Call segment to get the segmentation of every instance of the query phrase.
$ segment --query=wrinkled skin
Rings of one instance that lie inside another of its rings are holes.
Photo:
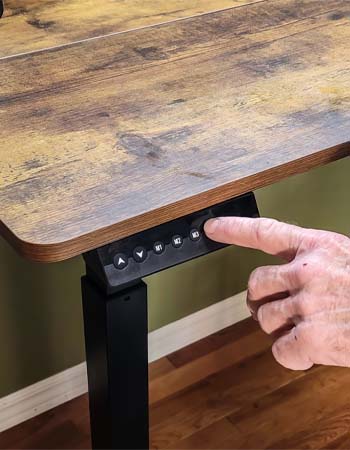
[[[251,274],[248,285],[247,303],[254,318],[258,320],[262,329],[276,338],[272,348],[274,357],[281,365],[294,370],[305,370],[317,364],[343,366],[350,367],[350,239],[343,235],[326,231],[306,229],[269,219],[258,219],[230,217],[207,220],[205,227],[205,232],[209,238],[216,241],[258,249],[270,254],[281,256],[286,262],[285,264],[258,268]]]

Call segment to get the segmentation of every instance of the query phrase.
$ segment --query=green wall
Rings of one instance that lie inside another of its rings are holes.
[[[83,264],[80,257],[62,263],[46,265],[27,262],[16,255],[6,242],[0,238],[0,397],[8,394],[79,363],[84,360],[83,332],[80,293],[80,277],[83,272]],[[255,251],[235,248],[229,248],[153,276],[148,277],[150,329],[155,329],[245,289],[249,272],[258,265],[269,263],[274,259]],[[349,184],[350,158],[293,178],[256,192],[261,214],[304,226],[333,230],[347,234],[350,230]]]

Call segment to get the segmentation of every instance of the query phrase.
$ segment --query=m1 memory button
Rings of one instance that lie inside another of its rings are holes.
[[[176,235],[172,237],[172,243],[173,247],[178,248],[182,246],[183,242],[183,238],[179,235]]]
[[[201,235],[199,230],[194,228],[190,230],[190,239],[193,241],[198,241],[200,239]]]
[[[140,263],[144,261],[146,259],[147,253],[146,249],[143,247],[139,247],[141,246],[137,247],[136,247],[133,252],[133,256],[135,260],[135,261]]]
[[[125,254],[119,253],[115,255],[114,260],[114,265],[117,269],[121,270],[125,268],[128,264],[128,258],[124,255]]]
[[[154,253],[158,254],[158,255],[163,253],[165,249],[165,246],[163,242],[157,241],[156,241],[153,246],[153,249]]]

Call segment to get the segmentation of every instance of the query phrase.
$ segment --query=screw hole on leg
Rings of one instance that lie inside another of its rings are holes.
[[[130,296],[126,296],[124,299],[124,301],[129,301],[130,300]]]

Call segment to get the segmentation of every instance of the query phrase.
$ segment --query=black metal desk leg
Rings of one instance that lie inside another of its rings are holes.
[[[148,352],[147,335],[148,331],[147,310],[147,286],[141,281],[131,287],[111,295],[107,295],[95,283],[85,276],[82,280],[82,290],[89,392],[92,445],[94,449],[149,449],[148,392]]]
[[[243,216],[258,217],[259,213],[253,193],[248,193],[238,197],[119,240],[85,253],[84,258],[88,275],[82,279],[83,302],[90,405],[92,444],[95,449],[145,449],[149,448],[148,425],[148,402],[147,289],[141,278],[219,249],[226,245],[215,242],[206,237],[203,230],[204,223],[208,218],[220,216]]]

